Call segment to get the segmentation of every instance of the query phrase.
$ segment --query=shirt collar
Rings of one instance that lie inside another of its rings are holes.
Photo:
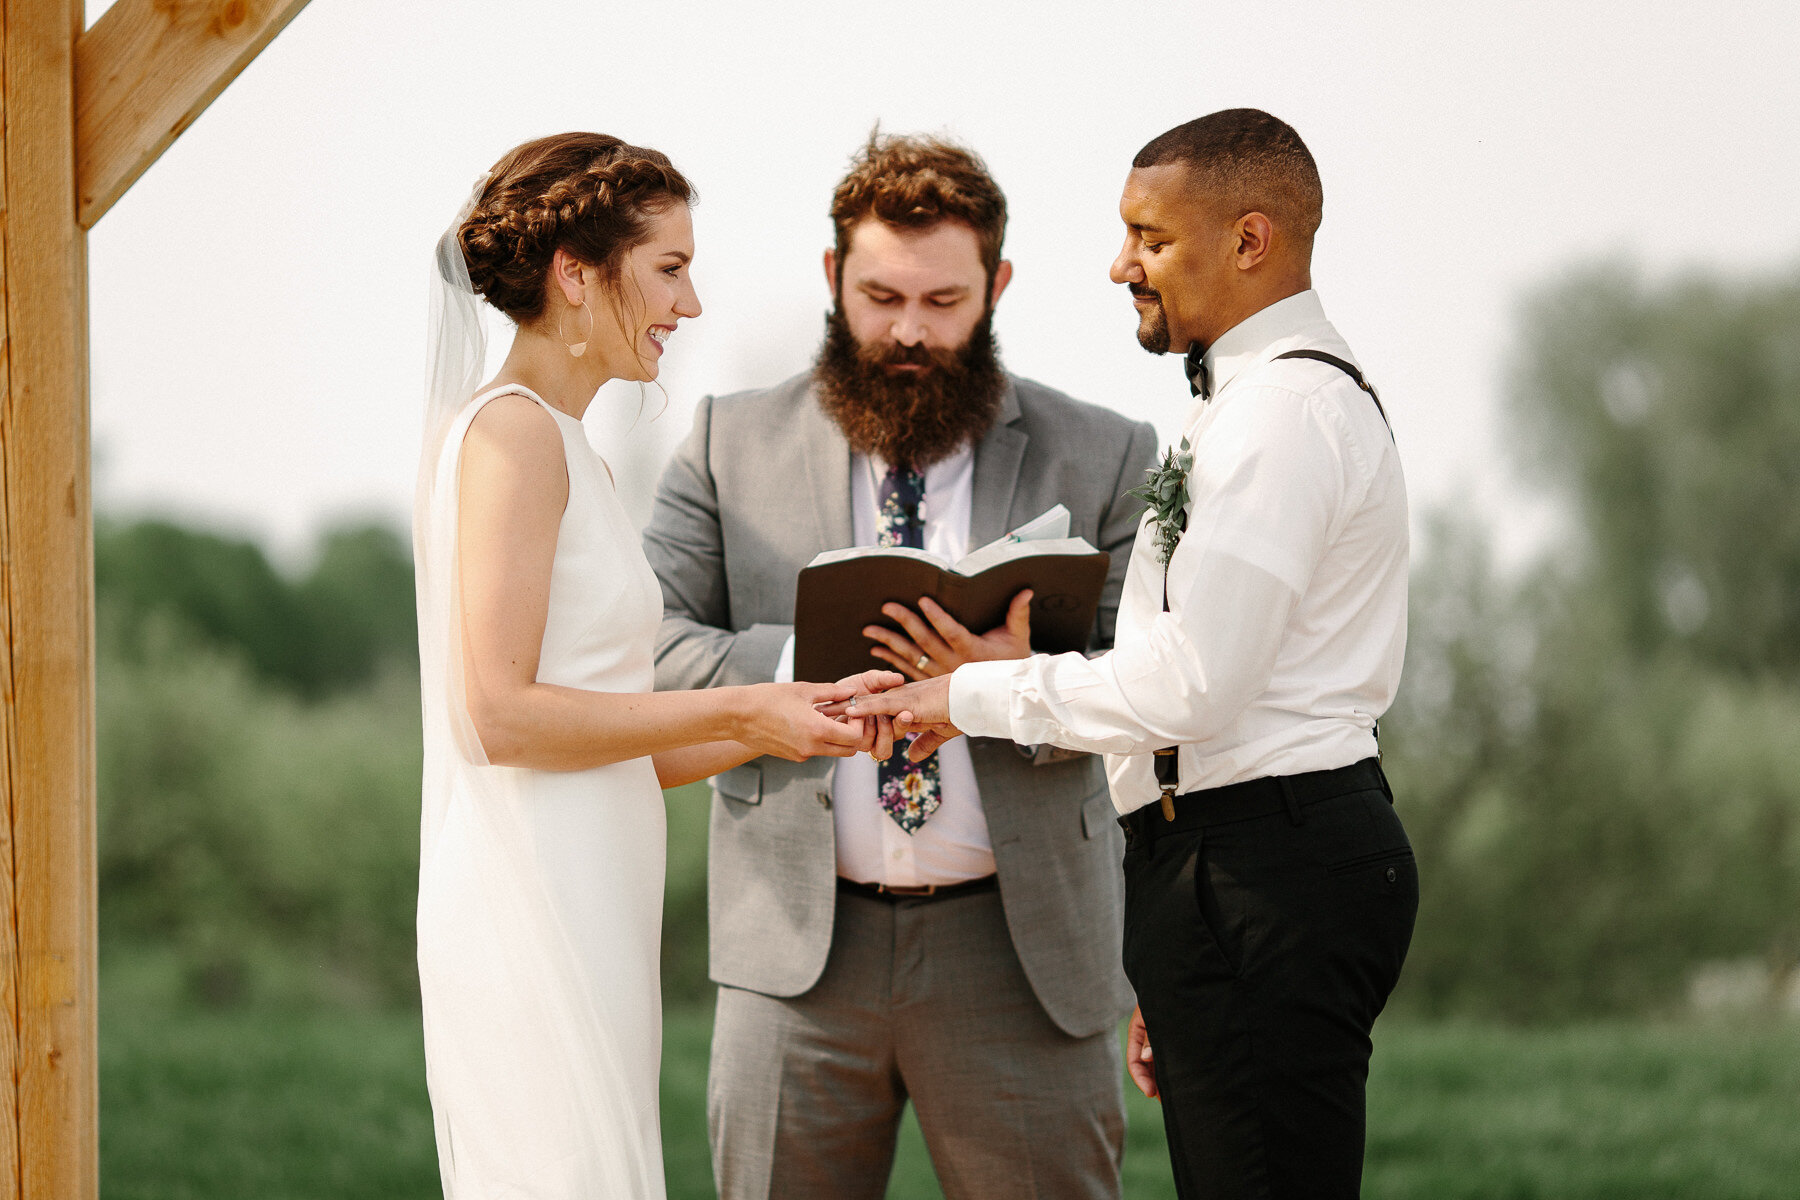
[[[1240,372],[1258,358],[1276,341],[1303,333],[1313,327],[1328,324],[1317,291],[1309,289],[1271,304],[1248,317],[1222,335],[1205,351],[1201,365],[1203,377],[1210,385],[1209,394],[1215,396]]]

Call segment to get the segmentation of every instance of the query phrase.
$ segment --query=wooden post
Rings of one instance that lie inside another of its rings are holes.
[[[0,123],[3,127],[4,223],[0,228],[0,297],[5,336],[0,365],[0,676],[0,788],[4,788],[4,821],[0,823],[0,983],[7,1019],[0,1035],[0,1197],[91,1200],[98,1195],[92,586],[85,235],[76,220],[74,48],[84,22],[81,0],[0,0]]]
[[[98,1132],[93,583],[85,232],[296,13],[307,0],[119,0],[85,33],[83,0],[0,0],[0,1005],[0,1200],[97,1200]]]

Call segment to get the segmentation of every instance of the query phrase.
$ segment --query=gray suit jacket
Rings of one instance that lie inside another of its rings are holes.
[[[791,629],[797,573],[818,552],[852,545],[851,450],[812,393],[810,374],[771,388],[700,402],[692,432],[670,462],[658,490],[644,546],[664,590],[665,616],[657,646],[657,687],[671,689],[767,682]],[[1088,1036],[1116,1023],[1132,1004],[1120,965],[1122,920],[1121,837],[1098,758],[1084,755],[1036,765],[1010,741],[972,738],[970,747],[991,838],[1008,927],[1025,974],[1050,1018],[1071,1036]],[[829,806],[833,758],[795,764],[766,756],[715,778],[709,841],[710,972],[715,982],[775,996],[796,996],[811,988],[823,971],[831,943],[836,887],[835,829]],[[976,448],[970,539],[978,547],[1061,501],[1072,514],[1072,533],[1111,553],[1111,569],[1093,637],[1095,649],[1110,646],[1122,582],[1142,506],[1124,495],[1153,463],[1156,441],[1152,427],[1012,376],[996,423]]]

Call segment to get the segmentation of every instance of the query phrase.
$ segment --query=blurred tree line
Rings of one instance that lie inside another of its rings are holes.
[[[1422,863],[1421,920],[1398,1003],[1419,1010],[1540,1019],[1582,1013],[1663,1011],[1680,1002],[1694,969],[1708,960],[1756,956],[1768,964],[1770,1003],[1793,978],[1800,953],[1800,503],[1800,277],[1743,282],[1690,278],[1652,284],[1623,265],[1590,269],[1541,290],[1523,305],[1506,416],[1519,475],[1565,504],[1569,527],[1548,558],[1518,579],[1498,573],[1480,521],[1469,513],[1435,514],[1415,566],[1408,665],[1396,709],[1384,724],[1390,765]]]
[[[1569,519],[1549,554],[1526,571],[1501,571],[1487,541],[1488,518],[1459,508],[1427,515],[1415,559],[1411,638],[1399,703],[1383,724],[1386,761],[1422,862],[1421,919],[1396,1007],[1413,1012],[1546,1019],[1582,1014],[1668,1011],[1701,962],[1759,956],[1778,982],[1793,976],[1800,950],[1800,507],[1789,495],[1800,482],[1800,279],[1647,281],[1623,266],[1601,266],[1545,286],[1522,306],[1507,415],[1518,476],[1559,499]],[[255,544],[157,522],[99,523],[98,536],[101,934],[109,953],[155,951],[176,963],[189,995],[205,1000],[413,1002],[419,734],[411,566],[402,537],[380,526],[337,529],[322,539],[314,565],[297,579],[278,573]],[[664,991],[673,1000],[705,996],[704,798],[672,800]]]
[[[189,996],[218,1004],[250,999],[394,1001],[416,996],[411,911],[416,891],[420,738],[413,584],[409,549],[393,530],[373,526],[333,530],[322,539],[310,571],[289,580],[250,542],[152,520],[124,524],[101,518],[96,525],[100,925],[104,961],[147,950],[172,959]]]

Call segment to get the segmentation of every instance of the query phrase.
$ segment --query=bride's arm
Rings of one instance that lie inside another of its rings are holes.
[[[847,686],[806,684],[766,685],[668,693],[601,693],[537,682],[557,536],[569,492],[564,446],[553,418],[526,397],[502,396],[486,404],[470,424],[460,459],[458,548],[464,637],[464,685],[469,714],[490,763],[554,770],[575,770],[716,742],[741,742],[745,755],[772,754],[795,760],[818,754],[849,755],[861,745],[862,729],[821,716],[812,705],[852,694]]]
[[[717,741],[656,753],[653,758],[660,786],[666,789],[703,780],[759,756],[756,750],[738,741]]]

